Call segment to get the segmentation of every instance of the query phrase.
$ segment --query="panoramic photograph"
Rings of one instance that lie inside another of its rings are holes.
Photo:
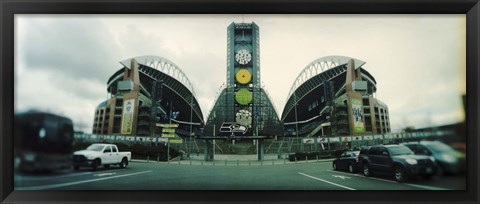
[[[14,190],[373,190],[467,190],[466,161],[466,16],[462,14],[420,15],[273,15],[259,14],[197,15],[173,14],[151,15],[15,15],[14,120]]]

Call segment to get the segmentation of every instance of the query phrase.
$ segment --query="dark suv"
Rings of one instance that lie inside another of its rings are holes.
[[[401,145],[407,146],[410,149],[417,155],[426,155],[434,157],[438,166],[437,170],[437,174],[441,175],[446,174],[456,174],[464,172],[466,168],[466,163],[465,154],[462,153],[443,143],[439,141],[422,141],[418,142],[414,142],[402,143]]]
[[[393,174],[396,181],[401,182],[406,181],[409,177],[422,176],[427,179],[431,178],[435,174],[436,168],[435,160],[433,157],[421,155],[414,155],[414,152],[405,146],[401,145],[379,145],[367,148],[363,148],[359,157],[359,162],[362,166],[362,171],[365,176],[371,176],[374,172],[382,173]]]

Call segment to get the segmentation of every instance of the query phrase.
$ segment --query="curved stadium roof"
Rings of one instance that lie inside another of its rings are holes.
[[[347,69],[346,65],[350,59],[354,60],[354,69],[362,67],[365,63],[364,61],[346,56],[333,55],[319,58],[313,61],[304,68],[297,77],[292,86],[287,96],[287,101],[284,108],[282,115],[282,122],[294,106],[295,102],[294,98],[297,98],[297,102],[300,100],[310,92],[315,89],[323,85],[323,82],[330,80],[344,73]],[[362,77],[371,83],[376,85],[376,82],[372,75],[365,70],[362,70]],[[293,94],[296,97],[292,97]]]
[[[153,81],[156,80],[163,80],[164,85],[181,97],[187,104],[193,103],[193,110],[203,125],[204,119],[193,87],[191,83],[179,66],[167,59],[159,56],[145,55],[147,56],[139,56],[126,59],[120,62],[124,67],[130,68],[132,59],[135,59],[139,65],[139,73],[149,78]],[[107,83],[109,88],[115,82],[123,77],[123,67],[110,77]],[[151,90],[150,86],[144,86],[145,82],[141,81],[141,91],[150,97]]]

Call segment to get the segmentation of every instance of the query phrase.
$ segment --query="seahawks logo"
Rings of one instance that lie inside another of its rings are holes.
[[[242,132],[240,133],[245,134],[247,132],[248,128],[245,126],[239,124],[235,122],[224,122],[220,128],[220,132],[228,132],[232,133],[237,132]]]

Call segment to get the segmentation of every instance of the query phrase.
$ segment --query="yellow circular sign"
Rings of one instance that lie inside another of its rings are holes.
[[[250,72],[246,69],[240,69],[236,74],[236,80],[241,84],[246,84],[251,81],[252,76]]]

